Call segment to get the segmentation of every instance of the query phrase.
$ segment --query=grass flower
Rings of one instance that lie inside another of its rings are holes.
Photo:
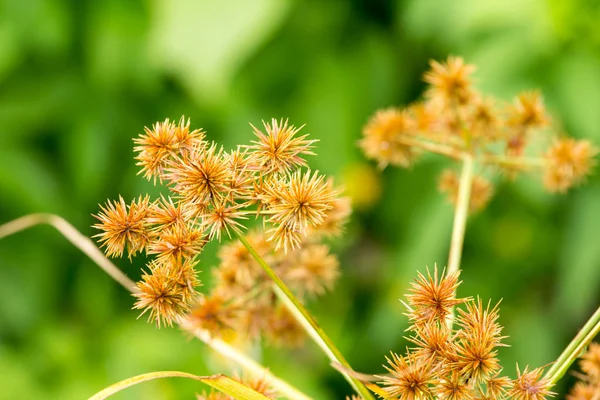
[[[106,247],[106,252],[109,257],[115,256],[120,257],[126,249],[129,256],[130,257],[138,252],[145,250],[150,243],[151,235],[146,218],[148,217],[150,207],[149,196],[141,197],[137,200],[127,205],[121,196],[118,201],[108,201],[105,206],[101,206],[101,211],[96,217],[100,222],[92,227],[103,231],[96,235],[103,247]]]
[[[547,162],[544,181],[547,188],[552,191],[560,192],[564,192],[569,188],[582,182],[590,172],[595,163],[594,157],[598,152],[588,140],[576,140],[569,138],[556,141],[548,151],[546,155]]]
[[[272,119],[271,124],[263,122],[265,133],[253,126],[252,127],[258,140],[253,141],[251,146],[245,146],[252,151],[252,158],[254,162],[268,174],[273,173],[285,173],[290,171],[297,167],[308,165],[301,155],[315,155],[311,150],[316,140],[307,140],[308,135],[298,136],[297,134],[302,127],[297,128],[292,125],[288,125],[288,121]]]
[[[548,380],[542,377],[543,372],[540,368],[529,371],[527,366],[522,372],[517,365],[517,378],[513,381],[508,393],[511,399],[516,400],[544,400],[548,397],[553,397],[555,393],[553,393],[550,389],[552,385]]]

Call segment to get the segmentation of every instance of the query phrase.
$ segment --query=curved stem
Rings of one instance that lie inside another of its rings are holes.
[[[204,383],[220,391],[237,399],[245,399],[268,400],[266,396],[243,384],[224,375],[202,376],[198,376],[193,374],[177,371],[158,371],[139,375],[125,379],[106,388],[92,396],[87,400],[103,400],[129,387],[152,380],[166,378],[171,378],[175,377],[193,379]]]
[[[336,362],[349,369],[352,369],[347,361],[332,341],[287,286],[257,252],[243,235],[238,235],[239,240],[247,249],[253,257],[275,284],[275,292],[306,331],[332,362]],[[374,399],[370,392],[363,383],[345,373],[341,373],[344,377],[352,386],[364,399]]]
[[[459,188],[454,217],[453,226],[447,271],[448,275],[458,272],[460,266],[467,220],[469,209],[473,176],[474,161],[473,156],[469,154],[465,154],[463,160],[463,165],[459,184]],[[454,317],[454,309],[448,320],[448,326],[452,328]]]
[[[0,226],[0,239],[39,224],[47,224],[57,229],[62,235],[91,259],[111,277],[129,291],[133,293],[138,290],[136,284],[130,279],[106,257],[90,239],[82,234],[74,227],[64,219],[56,215],[50,214],[40,213],[38,214],[31,214],[17,219]]]
[[[100,251],[92,241],[61,217],[51,214],[31,214],[6,223],[0,226],[0,239],[31,227],[42,224],[48,224],[54,227],[76,247],[89,257],[102,269],[131,293],[135,293],[138,289],[134,282],[130,279]],[[255,377],[263,377],[286,398],[297,400],[308,400],[309,398],[291,385],[275,376],[266,368],[257,363],[238,350],[219,339],[210,337],[209,333],[194,329],[183,321],[179,321],[180,326],[213,349],[218,353],[240,365]]]
[[[565,349],[545,375],[553,384],[562,378],[572,364],[581,354],[585,348],[600,332],[600,306],[596,311]]]

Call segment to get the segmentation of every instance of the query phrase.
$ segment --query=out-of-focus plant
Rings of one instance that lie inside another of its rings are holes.
[[[455,212],[447,273],[439,277],[437,269],[434,274],[420,275],[410,291],[406,305],[410,322],[408,340],[416,346],[408,349],[404,356],[393,353],[386,367],[392,376],[381,376],[384,393],[392,397],[404,399],[429,398],[454,399],[543,399],[554,394],[550,390],[581,352],[600,331],[600,308],[590,319],[561,355],[545,374],[543,368],[517,370],[517,379],[500,376],[502,369],[498,356],[498,347],[503,346],[502,326],[498,323],[498,305],[485,304],[478,298],[456,299],[460,263],[468,213],[484,208],[492,196],[493,186],[489,180],[475,173],[476,168],[489,175],[496,173],[512,179],[522,172],[538,172],[543,174],[545,187],[552,192],[563,192],[585,180],[595,163],[596,148],[587,140],[578,141],[567,137],[553,138],[545,132],[550,125],[540,94],[534,91],[518,95],[513,104],[499,105],[497,100],[485,97],[472,86],[471,75],[476,67],[466,64],[460,57],[449,57],[445,63],[431,62],[431,69],[424,77],[428,85],[424,100],[404,109],[390,108],[378,111],[365,126],[360,146],[368,158],[375,159],[382,168],[388,165],[410,167],[422,153],[430,152],[443,155],[462,164],[462,172],[458,174],[451,170],[443,171],[438,186],[455,206]],[[456,318],[454,307],[463,303]],[[536,141],[538,146],[527,146]]]
[[[502,325],[498,322],[499,306],[474,297],[457,298],[463,242],[469,212],[483,209],[492,196],[493,183],[477,173],[513,178],[523,172],[542,172],[546,188],[560,193],[583,181],[591,171],[597,149],[588,141],[544,138],[544,131],[551,125],[538,92],[520,94],[513,105],[496,106],[496,101],[483,97],[471,84],[470,76],[475,68],[452,56],[443,64],[434,62],[425,79],[429,86],[424,100],[403,110],[392,108],[377,112],[366,126],[359,147],[382,167],[389,165],[410,167],[424,151],[441,154],[461,163],[463,172],[443,171],[439,186],[456,208],[447,269],[419,274],[406,298],[410,344],[404,355],[392,351],[385,367],[390,373],[372,376],[356,373],[302,303],[331,289],[339,273],[338,262],[322,239],[339,234],[351,208],[330,179],[310,170],[304,156],[313,154],[314,141],[284,120],[264,124],[264,130],[253,128],[256,139],[229,152],[207,139],[204,130],[192,130],[188,120],[158,122],[134,140],[140,174],[151,181],[165,183],[171,193],[153,200],[147,195],[127,203],[122,199],[107,202],[97,215],[98,238],[109,257],[144,253],[150,260],[140,282],[134,284],[85,237],[63,219],[52,215],[30,215],[0,227],[0,238],[39,223],[50,223],[136,297],[135,307],[159,326],[176,324],[243,368],[253,377],[198,376],[174,371],[157,372],[131,378],[104,389],[92,398],[100,399],[134,384],[161,377],[185,377],[201,381],[220,391],[198,395],[198,399],[240,398],[244,399],[277,398],[305,399],[309,397],[276,376],[221,338],[228,331],[253,341],[265,336],[275,343],[298,345],[306,332],[363,399],[373,398],[373,393],[383,398],[416,399],[542,399],[553,395],[552,388],[600,331],[600,309],[596,312],[550,368],[518,368],[515,380],[503,375],[497,349],[506,345]],[[237,239],[221,245],[214,287],[199,294],[198,257],[208,241],[220,241],[226,237]],[[598,353],[594,344],[582,359],[583,381],[572,390],[571,399],[592,399],[598,396]],[[260,219],[258,226],[245,233],[247,219]],[[540,153],[528,149],[543,146]]]

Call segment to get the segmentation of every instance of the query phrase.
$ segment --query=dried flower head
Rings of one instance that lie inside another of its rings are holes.
[[[435,383],[435,376],[434,371],[431,367],[431,362],[422,360],[415,357],[410,353],[405,357],[392,353],[390,358],[386,357],[389,366],[384,365],[386,369],[390,372],[391,376],[382,376],[381,384],[385,386],[383,388],[391,397],[403,400],[415,400],[431,398],[432,394],[432,390],[431,385]]]
[[[323,295],[327,289],[331,288],[333,284],[339,275],[339,263],[336,257],[328,253],[329,249],[326,245],[318,244],[309,244],[294,253],[295,257],[286,268],[283,274],[283,278],[290,287],[294,290],[302,297],[306,294],[311,295]]]
[[[404,112],[395,108],[387,108],[389,109],[380,110],[371,118],[363,130],[363,138],[360,140],[359,145],[367,157],[376,160],[381,168],[385,167],[389,164],[397,166],[407,167],[412,164],[417,155],[411,146],[407,144],[405,139],[413,134],[414,126],[414,122],[408,112]]]
[[[277,242],[277,248],[282,247],[286,250],[297,248],[301,237],[305,236],[309,226],[317,226],[323,223],[327,215],[327,211],[332,210],[334,200],[337,194],[317,171],[313,173],[309,170],[303,174],[300,170],[286,178],[272,183],[265,190],[265,196],[270,200],[267,211],[270,216],[268,221],[276,226],[269,240]]]
[[[476,70],[473,65],[466,64],[462,58],[450,56],[445,63],[439,63],[435,61],[430,61],[431,70],[425,74],[424,79],[430,86],[428,96],[433,99],[438,99],[445,103],[450,105],[455,104],[460,105],[465,104],[472,100],[473,94],[471,87],[470,75]]]
[[[188,151],[203,142],[205,136],[203,130],[196,130],[190,131],[190,122],[183,117],[180,118],[179,126],[167,119],[163,122],[157,122],[152,129],[145,127],[145,133],[134,139],[135,144],[134,151],[139,154],[135,157],[138,161],[137,165],[142,167],[139,173],[149,180],[154,179],[155,184],[158,177],[162,182],[165,167],[170,158],[174,157],[183,151]]]
[[[546,113],[545,108],[541,94],[536,91],[527,91],[517,96],[514,106],[509,108],[508,124],[513,127],[526,129],[533,128],[539,128],[545,126],[549,123],[549,119]]]
[[[536,91],[524,92],[517,96],[512,105],[482,94],[472,85],[471,75],[476,68],[464,62],[462,58],[449,56],[445,62],[431,61],[431,68],[425,75],[425,81],[428,85],[424,98],[404,108],[390,107],[376,111],[363,128],[363,135],[358,144],[367,158],[375,160],[381,168],[390,164],[402,167],[410,167],[415,163],[417,156],[427,152],[441,155],[465,165],[468,159],[471,171],[479,167],[486,170],[486,174],[498,173],[511,179],[522,173],[536,173],[544,177],[545,187],[551,191],[563,192],[582,181],[591,171],[597,151],[588,141],[560,140],[549,149],[545,155],[537,149],[538,154],[529,154],[534,131],[549,126],[550,122],[540,93]],[[465,184],[471,181],[470,211],[475,211],[486,206],[493,193],[493,187],[489,181],[476,175],[471,179],[466,179]],[[441,191],[446,192],[451,202],[455,203],[460,179],[453,173],[445,171],[439,185]]]
[[[555,142],[546,155],[547,162],[544,181],[547,188],[552,191],[564,192],[569,188],[582,182],[590,174],[592,167],[596,164],[593,158],[597,153],[597,148],[596,150],[588,140],[582,140],[578,141],[570,138],[566,138]]]
[[[127,206],[121,196],[118,201],[108,201],[105,206],[100,206],[101,212],[96,217],[101,222],[92,226],[104,232],[95,235],[106,249],[106,252],[109,257],[114,256],[121,257],[126,248],[129,256],[130,257],[138,252],[143,251],[150,242],[151,234],[146,220],[150,209],[149,196],[141,197]]]
[[[218,148],[214,142],[210,147],[199,146],[189,153],[184,153],[170,163],[166,171],[165,176],[172,186],[171,190],[178,195],[182,197],[185,202],[189,204],[211,204],[224,198],[229,194],[229,183],[231,176],[231,172],[225,160],[222,148]]]
[[[152,203],[147,195],[127,205],[123,199],[107,203],[96,218],[101,222],[94,226],[102,231],[98,236],[108,255],[122,255],[126,249],[130,256],[142,251],[152,259],[138,286],[136,308],[148,314],[150,320],[169,325],[184,318],[194,327],[217,333],[226,327],[256,338],[268,331],[277,332],[289,343],[298,342],[298,327],[292,324],[291,317],[281,312],[279,301],[271,291],[267,275],[244,246],[236,242],[225,244],[219,255],[221,262],[214,272],[215,286],[207,297],[198,298],[197,257],[208,241],[241,234],[250,215],[262,220],[262,229],[248,234],[247,240],[262,258],[293,285],[296,292],[302,295],[319,295],[331,287],[338,275],[338,261],[319,241],[326,236],[339,233],[350,212],[349,200],[341,198],[331,179],[303,167],[307,166],[304,156],[313,154],[312,149],[316,141],[299,134],[300,129],[283,120],[264,123],[266,133],[254,128],[255,139],[251,145],[238,145],[235,150],[225,151],[219,144],[206,142],[204,130],[191,130],[189,120],[182,118],[178,125],[168,120],[156,124],[135,140],[136,159],[145,178],[166,182],[171,195],[163,195]]]
[[[311,150],[316,140],[308,140],[306,135],[300,136],[296,136],[302,127],[297,128],[292,125],[288,125],[288,121],[272,119],[271,124],[263,122],[266,133],[253,126],[252,127],[258,139],[257,141],[252,141],[253,145],[246,147],[252,151],[252,156],[255,162],[268,173],[283,173],[291,171],[293,168],[307,165],[305,160],[300,156],[305,155],[315,155]]]
[[[149,272],[145,272],[142,277],[142,281],[137,284],[139,291],[133,294],[138,299],[133,308],[143,310],[142,315],[148,311],[148,319],[157,323],[159,327],[163,324],[170,326],[182,315],[190,310],[190,304],[196,296],[195,288],[199,284],[193,264],[175,262],[171,263],[162,263],[154,261],[149,264]]]
[[[544,400],[548,397],[552,397],[556,394],[550,390],[552,387],[552,383],[546,378],[542,377],[543,373],[542,369],[538,368],[528,372],[528,366],[521,372],[517,364],[517,378],[513,381],[508,393],[511,399],[518,400]]]
[[[502,326],[497,322],[498,316],[498,306],[491,308],[489,302],[485,309],[480,299],[476,301],[465,303],[465,309],[458,309],[457,323],[462,328],[458,335],[458,339],[456,343],[457,355],[456,367],[460,372],[460,374],[476,384],[480,384],[490,380],[499,373],[501,369],[496,348],[503,345],[500,341],[506,337],[501,336]]]
[[[463,303],[467,299],[457,299],[455,294],[460,282],[458,281],[459,271],[447,274],[442,270],[441,279],[438,275],[437,265],[432,276],[428,268],[427,271],[427,277],[419,272],[418,277],[415,281],[411,283],[411,288],[409,292],[406,296],[409,307],[408,317],[415,323],[420,324],[432,322],[445,323],[447,317],[456,305]]]
[[[586,353],[582,357],[580,363],[582,371],[587,375],[595,382],[600,386],[600,344],[596,343],[591,343]]]
[[[568,395],[566,396],[566,400],[600,400],[600,386],[595,385],[582,382],[577,382],[570,391]]]

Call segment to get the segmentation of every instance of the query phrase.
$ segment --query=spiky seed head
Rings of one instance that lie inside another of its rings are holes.
[[[379,166],[383,168],[389,164],[394,166],[407,167],[412,165],[417,155],[411,146],[404,144],[402,138],[414,135],[414,121],[409,113],[395,108],[388,108],[376,112],[374,116],[370,119],[363,129],[363,136],[359,143],[359,145],[367,157],[378,162]]]
[[[102,232],[96,235],[102,246],[106,248],[106,254],[110,257],[115,256],[120,257],[126,249],[129,257],[134,255],[138,252],[144,251],[150,242],[152,234],[150,231],[147,219],[151,207],[148,195],[144,197],[140,197],[127,205],[121,196],[118,201],[108,201],[104,206],[100,206],[101,210],[99,214],[93,216],[101,222],[92,226]]]
[[[288,125],[288,120],[277,120],[273,118],[270,125],[263,121],[263,125],[266,133],[251,125],[258,140],[252,141],[253,145],[245,147],[251,152],[252,160],[263,170],[268,174],[275,173],[286,173],[297,167],[308,165],[302,157],[304,155],[315,155],[311,150],[316,140],[307,140],[308,135],[297,136],[302,127],[297,128],[292,125]]]
[[[473,98],[474,93],[471,87],[471,75],[475,70],[474,65],[465,64],[464,60],[460,57],[451,56],[443,63],[439,63],[435,61],[430,61],[431,70],[425,73],[424,79],[430,86],[426,95],[431,99],[438,100],[444,104],[451,105],[463,105],[470,102]]]
[[[546,187],[551,191],[560,192],[564,192],[569,188],[584,181],[591,171],[596,162],[593,157],[599,152],[588,140],[577,140],[570,138],[566,138],[557,141],[551,146],[546,155],[547,160],[544,181]]]
[[[555,393],[550,390],[553,386],[549,379],[543,377],[543,370],[539,368],[529,371],[527,366],[522,372],[517,365],[517,378],[513,381],[508,393],[509,399],[518,400],[544,400],[548,397],[554,397]]]

